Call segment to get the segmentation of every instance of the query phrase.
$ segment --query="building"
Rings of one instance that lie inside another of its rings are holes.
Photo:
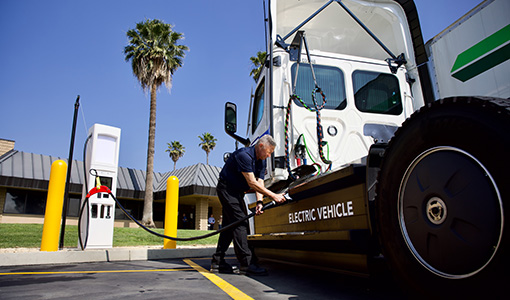
[[[0,139],[0,223],[43,223],[51,165],[55,161],[61,159],[67,162],[67,159],[19,151],[14,149],[15,141]],[[179,214],[178,228],[208,230],[207,219],[212,213],[218,221],[221,214],[221,205],[216,194],[216,186],[221,168],[200,163],[167,173],[154,173],[154,187],[153,218],[157,227],[163,227],[166,191],[166,181],[171,176],[176,176],[179,180]],[[119,201],[137,220],[141,220],[142,216],[145,190],[145,171],[119,167],[118,172],[116,197]],[[66,220],[66,224],[76,225],[78,220],[84,175],[83,162],[73,159],[69,187],[69,199]],[[135,223],[128,219],[120,209],[116,207],[115,222],[115,227],[137,227]],[[187,216],[188,222],[183,222],[183,215]],[[217,221],[214,230],[219,226]]]

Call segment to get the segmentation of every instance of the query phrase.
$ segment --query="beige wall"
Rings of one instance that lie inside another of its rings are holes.
[[[13,149],[14,149],[15,141],[6,140],[4,139],[0,139],[0,156]]]
[[[207,220],[208,218],[208,200],[205,198],[197,198],[196,203],[196,208],[195,210],[196,214],[195,221],[195,228],[199,230],[207,230],[208,228]]]

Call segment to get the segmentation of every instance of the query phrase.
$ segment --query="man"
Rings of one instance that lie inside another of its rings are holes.
[[[240,149],[231,154],[220,173],[217,189],[217,194],[222,205],[223,215],[223,222],[222,226],[226,226],[243,218],[247,215],[247,211],[244,201],[244,195],[248,190],[253,189],[256,193],[257,201],[256,216],[264,212],[260,210],[263,206],[262,201],[264,195],[279,203],[286,201],[283,194],[277,194],[264,187],[264,178],[266,170],[266,159],[272,155],[276,145],[273,139],[270,135],[263,135],[255,146]],[[230,273],[234,273],[235,269],[224,260],[225,253],[233,240],[235,253],[240,265],[240,273],[252,275],[266,275],[267,271],[256,264],[256,260],[248,246],[247,236],[248,232],[248,221],[245,221],[235,228],[221,233],[219,237],[216,252],[213,256],[211,266],[211,272]]]
[[[185,213],[183,213],[182,218],[182,224],[184,225],[182,225],[184,229],[188,229],[188,219]]]
[[[209,230],[213,230],[214,225],[215,223],[215,219],[213,215],[211,214],[209,218],[208,219],[208,228]]]

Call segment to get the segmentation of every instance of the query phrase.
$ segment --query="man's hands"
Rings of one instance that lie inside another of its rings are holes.
[[[277,194],[273,192],[266,188],[265,188],[263,179],[256,179],[252,172],[242,172],[242,173],[246,180],[250,188],[254,189],[257,194],[257,199],[260,199],[264,195],[269,197],[277,203],[282,203],[286,201],[284,194]],[[256,209],[256,216],[263,213],[262,209],[263,205],[258,201]]]
[[[278,203],[282,203],[286,201],[286,197],[285,199],[283,192],[282,194],[273,194],[275,195],[271,197],[274,201]]]
[[[263,203],[259,202],[258,201],[256,208],[255,215],[259,215],[263,213],[263,211],[261,210],[263,206]]]
[[[286,201],[286,199],[284,196],[284,194],[277,194],[273,193],[270,197],[277,203],[282,203]],[[263,204],[260,199],[258,202],[257,200],[256,212],[255,210],[256,215],[259,215],[263,213],[264,211],[262,210]]]

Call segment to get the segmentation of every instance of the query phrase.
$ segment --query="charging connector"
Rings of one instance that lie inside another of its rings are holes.
[[[285,201],[292,202],[293,200],[288,193],[286,193],[282,196],[287,200]]]

